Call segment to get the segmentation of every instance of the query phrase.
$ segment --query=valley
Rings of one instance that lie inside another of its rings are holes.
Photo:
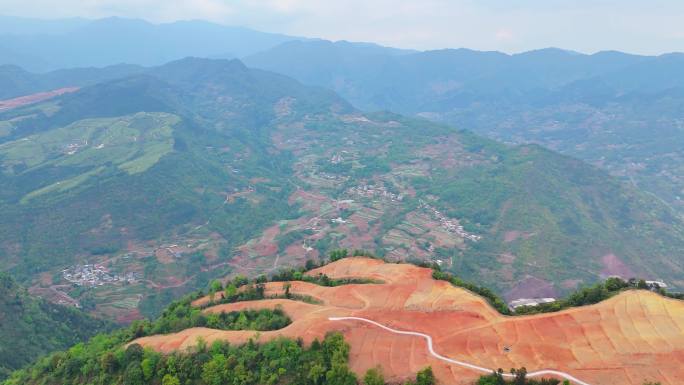
[[[83,88],[76,92],[0,113],[0,124],[7,128],[0,140],[0,158],[2,162],[0,205],[6,214],[0,219],[0,264],[28,284],[33,292],[124,322],[156,315],[173,298],[201,287],[213,278],[239,275],[256,276],[317,259],[335,249],[365,250],[394,261],[409,260],[434,262],[465,279],[489,286],[509,301],[521,298],[557,297],[615,274],[665,280],[674,289],[684,286],[680,275],[684,268],[676,255],[684,243],[684,223],[667,205],[582,162],[533,145],[506,146],[451,127],[389,113],[361,113],[330,91],[308,87],[282,76],[245,67],[240,61],[184,59],[135,75]],[[61,271],[82,265],[99,265],[111,275],[135,278],[72,286]],[[200,84],[191,80],[203,73]]]
[[[598,2],[416,1],[407,0],[346,2],[210,0],[66,1],[53,8],[34,0],[8,1],[0,5],[0,385],[683,385],[684,377],[684,55],[681,51],[684,3],[666,0],[653,4],[607,0]]]
[[[681,53],[669,53],[657,56],[637,55],[614,51],[603,51],[587,54],[555,48],[547,48],[513,54],[479,51],[462,48],[398,53],[387,47],[371,47],[348,42],[316,41],[291,41],[243,59],[250,66],[283,73],[305,83],[333,89],[358,107],[367,110],[386,110],[465,128],[502,142],[514,144],[534,143],[589,162],[654,195],[667,204],[681,216],[684,211],[684,182],[681,177],[684,163],[681,154],[684,147],[682,75],[680,70],[684,57]]]

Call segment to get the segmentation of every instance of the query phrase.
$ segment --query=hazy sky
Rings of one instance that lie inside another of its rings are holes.
[[[242,25],[261,30],[337,40],[370,41],[397,47],[424,49],[458,47],[513,52],[553,46],[589,53],[609,49],[652,54],[684,50],[684,0],[401,0],[0,0],[0,14],[48,18],[74,16],[94,18],[108,16],[136,17],[158,22],[186,19],[204,19],[227,24]]]

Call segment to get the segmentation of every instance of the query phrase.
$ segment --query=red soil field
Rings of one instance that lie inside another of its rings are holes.
[[[422,337],[395,334],[364,322],[351,320],[333,321],[329,317],[361,317],[398,330],[424,333],[432,337],[435,351],[443,356],[487,368],[507,370],[524,366],[530,371],[549,369],[562,371],[593,385],[641,385],[645,380],[671,385],[684,383],[684,302],[665,298],[647,291],[628,291],[596,305],[570,309],[561,312],[521,317],[501,316],[481,297],[431,277],[431,270],[406,264],[387,264],[381,261],[363,258],[346,258],[313,271],[308,274],[324,273],[333,278],[356,277],[372,278],[384,282],[379,284],[358,284],[333,287],[323,287],[303,282],[292,282],[291,292],[308,295],[320,300],[322,304],[312,304],[282,299],[242,302],[213,306],[203,311],[214,312],[281,307],[294,322],[282,330],[266,332],[213,330],[205,328],[191,328],[175,334],[146,337],[133,341],[162,352],[191,348],[200,336],[210,343],[215,340],[227,340],[233,343],[243,343],[253,338],[263,341],[280,336],[301,337],[307,344],[331,331],[341,331],[350,345],[350,367],[361,376],[369,367],[381,366],[388,381],[401,381],[413,376],[419,370],[430,364],[441,384],[471,384],[481,374],[473,370],[445,362],[430,355]],[[267,293],[282,293],[283,283],[268,283]],[[510,347],[510,352],[504,352],[504,347]]]
[[[38,93],[0,101],[0,111],[8,110],[22,106],[35,103],[68,93],[77,92],[80,89],[77,87],[67,87],[45,92]]]

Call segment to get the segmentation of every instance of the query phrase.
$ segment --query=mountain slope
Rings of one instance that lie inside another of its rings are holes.
[[[4,213],[0,230],[3,235],[2,263],[25,280],[44,270],[58,271],[69,266],[106,259],[109,267],[120,274],[139,273],[137,288],[108,285],[101,293],[108,300],[96,309],[115,316],[130,313],[134,317],[145,286],[158,290],[186,290],[206,281],[208,274],[225,274],[233,249],[254,236],[268,223],[296,215],[296,208],[287,205],[289,156],[273,154],[264,137],[269,126],[274,102],[288,95],[301,98],[307,113],[327,99],[338,100],[325,91],[309,90],[282,76],[249,71],[237,62],[188,60],[159,68],[159,76],[141,75],[91,87],[46,103],[11,111],[5,114],[8,133],[0,139],[3,191],[0,205]],[[170,245],[182,241],[182,249],[168,258],[159,255]],[[145,307],[156,312],[167,296]],[[198,76],[212,71],[214,75],[203,83]],[[122,309],[117,303],[120,297],[130,299]],[[213,81],[219,81],[216,88],[209,87]]]
[[[239,276],[225,284],[213,282],[209,294],[198,292],[175,301],[156,320],[136,322],[129,327],[54,354],[21,371],[16,371],[4,385],[35,384],[131,384],[157,383],[168,384],[191,383],[201,385],[233,383],[250,384],[357,384],[363,375],[365,384],[397,383],[431,385],[438,383],[475,384],[559,385],[564,378],[576,383],[641,385],[656,381],[668,385],[676,385],[682,373],[679,361],[683,337],[679,330],[684,324],[684,303],[626,285],[594,304],[532,316],[501,316],[485,299],[444,280],[444,274],[437,269],[385,262],[374,258],[344,257],[338,250],[334,263],[283,270],[269,278],[249,280]],[[484,373],[508,366],[526,368],[518,375],[503,372],[477,379]],[[606,294],[608,282],[572,296],[583,297],[588,293]]]
[[[32,362],[42,355],[66,348],[83,341],[96,334],[107,330],[111,325],[101,320],[95,319],[73,308],[52,304],[48,302],[31,296],[11,278],[7,274],[0,272],[0,381],[14,371]]]
[[[330,91],[304,86],[282,75],[249,69],[238,61],[186,59],[149,69],[138,75],[94,85],[51,100],[0,114],[4,135],[0,139],[1,184],[0,207],[6,215],[0,218],[0,265],[36,287],[77,281],[85,286],[63,293],[88,303],[92,311],[125,321],[157,313],[172,297],[204,285],[212,277],[240,273],[253,276],[324,255],[334,248],[365,249],[390,258],[433,260],[471,280],[486,282],[510,299],[521,296],[556,295],[611,274],[665,279],[679,287],[683,267],[677,253],[684,247],[684,224],[666,206],[584,163],[533,146],[507,147],[449,127],[392,114],[362,113]],[[79,278],[85,264],[98,264],[95,283]]]
[[[630,55],[618,52],[602,52],[586,55],[555,49],[548,49],[510,55],[494,52],[480,52],[461,49],[420,52],[401,56],[377,55],[367,58],[360,51],[343,53],[355,61],[329,60],[331,48],[338,56],[342,50],[331,43],[325,49],[321,43],[296,42],[298,54],[288,56],[285,45],[245,58],[247,65],[283,73],[309,84],[328,87],[338,92],[357,106],[366,109],[383,109],[405,114],[416,115],[470,129],[498,140],[514,143],[538,143],[552,149],[593,163],[655,195],[684,214],[684,181],[681,177],[684,164],[681,154],[684,144],[681,111],[684,100],[683,54],[671,54],[654,57]]]
[[[545,369],[563,372],[565,379],[574,377],[591,384],[613,384],[640,385],[648,381],[660,381],[664,384],[676,384],[683,372],[679,363],[684,337],[679,331],[684,324],[684,302],[665,298],[649,291],[629,290],[597,304],[538,316],[502,317],[482,298],[447,282],[434,280],[432,269],[405,264],[393,264],[366,258],[346,258],[304,273],[308,277],[325,276],[332,280],[350,278],[380,280],[374,284],[337,285],[330,287],[294,280],[290,284],[286,298],[283,281],[264,284],[265,296],[281,296],[277,299],[263,298],[247,301],[209,305],[202,310],[206,315],[250,309],[269,309],[280,307],[293,321],[287,328],[259,333],[259,341],[266,343],[280,337],[302,338],[306,344],[331,332],[341,332],[350,345],[350,368],[359,375],[374,367],[381,367],[390,382],[401,382],[423,367],[431,366],[440,384],[473,384],[482,373],[467,364],[479,366],[484,370],[507,367],[526,367],[529,374]],[[133,342],[166,354],[181,350],[190,350],[198,345],[198,340],[211,344],[215,341],[227,341],[232,345],[245,344],[255,336],[255,332],[224,330],[198,327],[171,334],[145,336]],[[431,354],[421,336],[414,333],[430,336],[435,354]],[[314,296],[318,303],[304,303],[297,299]],[[444,357],[466,363],[445,362]]]
[[[102,68],[83,68],[58,70],[42,74],[28,72],[19,67],[12,65],[0,65],[0,99],[8,99],[43,91],[47,91],[67,87],[81,87],[119,78],[132,75],[136,73],[142,72],[142,68],[132,65],[119,65]]]

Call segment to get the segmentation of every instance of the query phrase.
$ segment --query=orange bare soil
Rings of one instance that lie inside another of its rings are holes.
[[[0,111],[7,110],[15,108],[26,105],[32,104],[59,96],[67,93],[71,93],[79,90],[79,87],[67,87],[45,92],[28,95],[6,100],[0,100]]]
[[[441,361],[429,354],[425,340],[420,337],[395,334],[365,322],[352,320],[332,321],[328,317],[354,316],[372,320],[394,329],[424,333],[432,337],[435,351],[443,356],[488,368],[515,368],[525,366],[530,372],[545,369],[563,371],[593,385],[641,385],[645,380],[658,381],[665,385],[684,384],[684,302],[665,298],[647,291],[628,291],[596,305],[570,309],[562,312],[521,317],[508,317],[500,315],[482,298],[448,283],[431,279],[431,270],[406,264],[387,264],[377,260],[362,258],[347,258],[312,271],[308,274],[324,273],[333,278],[365,277],[380,280],[383,284],[357,284],[334,287],[324,287],[304,282],[292,282],[291,293],[308,295],[319,300],[321,305],[282,299],[274,299],[219,305],[207,308],[205,313],[280,307],[293,319],[293,323],[282,330],[256,333],[252,331],[222,331],[203,328],[192,328],[175,334],[146,337],[134,341],[165,353],[192,347],[200,336],[210,343],[215,340],[227,340],[233,343],[243,343],[253,338],[263,341],[280,336],[303,339],[308,344],[315,338],[322,339],[328,331],[341,331],[350,345],[350,367],[359,374],[379,364],[389,380],[403,380],[412,376],[423,367],[431,365],[441,384],[470,384],[482,374],[469,369]],[[266,285],[268,295],[282,293],[283,282]]]

